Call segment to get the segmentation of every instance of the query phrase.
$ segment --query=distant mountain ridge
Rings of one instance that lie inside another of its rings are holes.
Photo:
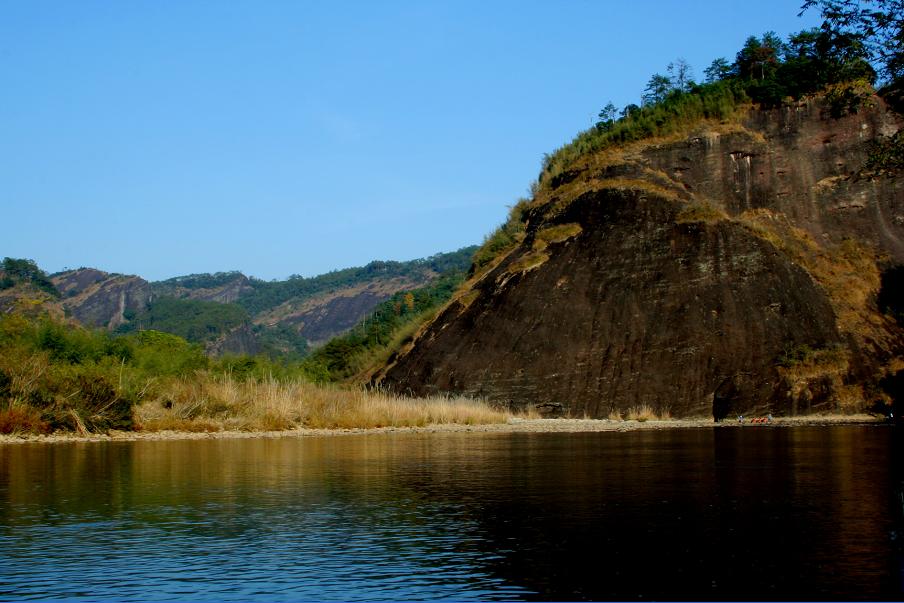
[[[204,345],[209,354],[219,355],[229,353],[239,354],[304,355],[310,343],[317,345],[351,328],[376,307],[396,293],[421,287],[445,273],[467,271],[476,246],[405,262],[375,261],[364,266],[344,269],[309,278],[294,276],[282,281],[266,281],[249,277],[238,271],[186,275],[152,283],[138,276],[110,273],[94,268],[79,268],[46,276],[32,261],[10,259],[9,270],[0,269],[0,311],[11,311],[24,304],[39,305],[55,315],[63,315],[86,326],[126,332],[151,329],[172,333]]]

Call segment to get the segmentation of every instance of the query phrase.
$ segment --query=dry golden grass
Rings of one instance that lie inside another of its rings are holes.
[[[728,219],[726,212],[706,200],[691,202],[681,208],[676,215],[675,222],[679,224],[701,222],[710,224]]]
[[[654,408],[646,404],[641,405],[629,408],[626,412],[625,420],[642,422],[651,421],[663,421],[672,419],[669,409],[664,409],[658,414]]]
[[[532,248],[536,251],[541,251],[551,244],[563,242],[578,235],[582,232],[582,228],[580,224],[576,223],[569,223],[551,226],[540,230],[536,232]]]
[[[871,300],[879,289],[880,279],[876,252],[851,239],[845,239],[838,245],[828,248],[821,246],[806,232],[792,225],[786,216],[764,209],[746,211],[736,219],[758,237],[768,241],[799,263],[825,289],[836,312],[838,330],[877,341],[887,338],[884,320],[879,314],[870,310]]]
[[[541,251],[533,251],[522,256],[507,267],[507,272],[511,273],[522,272],[526,272],[534,269],[542,265],[549,259],[549,255]]]
[[[608,415],[608,420],[613,421],[622,421],[623,419],[621,412],[617,410],[612,410]]]
[[[411,399],[380,391],[351,390],[296,381],[283,382],[271,379],[263,382],[237,381],[228,377],[214,378],[207,375],[198,375],[190,379],[173,381],[154,398],[139,405],[136,410],[138,424],[142,430],[218,431],[225,430],[252,431],[277,431],[298,428],[351,428],[412,427],[436,424],[485,424],[506,422],[511,415],[494,409],[482,402],[464,398],[433,398]]]

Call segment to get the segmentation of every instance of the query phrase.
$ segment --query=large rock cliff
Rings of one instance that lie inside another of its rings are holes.
[[[904,261],[904,178],[866,170],[873,142],[898,131],[901,119],[876,98],[855,114],[833,119],[818,98],[770,111],[752,110],[734,123],[700,124],[670,139],[648,141],[584,157],[541,187],[527,212],[526,235],[519,245],[475,278],[374,380],[399,391],[415,394],[450,392],[478,396],[516,408],[532,406],[577,415],[604,416],[644,405],[679,416],[856,411],[890,401],[880,386],[901,367],[904,331],[877,306],[882,270]]]
[[[209,277],[212,275],[190,275],[150,284],[156,296],[162,296],[222,303],[235,303],[244,295],[252,291],[249,278],[240,272],[224,273],[224,278],[218,280],[223,281],[203,287],[187,287],[182,284],[180,280],[190,280],[194,277]]]
[[[294,329],[313,346],[322,345],[332,338],[350,330],[381,303],[389,299],[395,293],[414,289],[425,286],[438,275],[427,271],[423,273],[389,278],[375,278],[348,286],[339,288],[305,299],[291,299],[254,317],[254,322],[259,325],[269,326],[284,325]]]
[[[66,311],[84,325],[113,329],[127,321],[128,316],[142,310],[153,297],[149,283],[140,277],[127,275],[113,274],[90,268],[84,268],[52,275],[51,280],[63,296],[62,304]]]

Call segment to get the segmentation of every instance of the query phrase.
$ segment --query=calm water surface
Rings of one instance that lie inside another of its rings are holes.
[[[267,439],[0,446],[0,600],[36,598],[173,600],[400,599],[813,598],[902,598],[901,436],[893,429],[876,427],[759,428],[753,427],[588,434],[407,434],[271,440]]]

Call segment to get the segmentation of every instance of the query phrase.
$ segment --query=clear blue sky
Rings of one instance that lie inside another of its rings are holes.
[[[650,76],[679,56],[689,60],[698,77],[714,57],[734,55],[748,35],[773,30],[783,35],[818,23],[816,13],[797,18],[800,1],[487,2],[375,2],[310,4],[298,1],[0,1],[0,255],[34,258],[47,271],[87,265],[157,280],[181,274],[237,269],[264,279],[317,274],[378,259],[412,259],[477,243],[506,217],[507,207],[524,194],[539,171],[541,156],[571,139],[609,99],[619,106],[636,101]]]

